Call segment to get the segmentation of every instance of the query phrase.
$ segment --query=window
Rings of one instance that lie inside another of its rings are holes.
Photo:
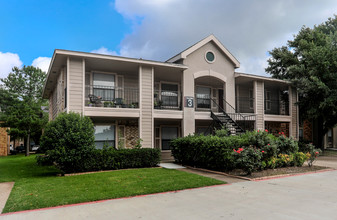
[[[252,109],[254,108],[254,101],[253,90],[249,90],[249,108]]]
[[[102,100],[105,101],[109,101],[114,100],[115,96],[115,75],[111,74],[93,73],[93,91],[94,95],[102,97]]]
[[[267,91],[266,89],[265,94],[265,110],[271,110],[271,98],[270,91]]]
[[[173,106],[178,107],[178,85],[176,84],[161,84],[161,95],[162,105],[165,106]]]
[[[209,135],[210,133],[210,129],[209,131],[208,127],[196,127],[196,134],[201,135],[201,134],[205,135]]]
[[[197,87],[196,90],[197,108],[209,108],[211,107],[210,103],[211,93],[211,88],[205,87]]]
[[[95,144],[97,149],[102,149],[105,143],[106,144],[109,146],[111,146],[115,147],[115,126],[113,125],[96,125],[95,128]]]
[[[170,144],[171,140],[172,140],[178,137],[178,127],[162,127],[161,131],[162,143],[162,150],[169,150],[171,149]]]
[[[215,56],[213,52],[210,51],[206,52],[206,53],[205,57],[207,62],[212,63],[215,61]]]

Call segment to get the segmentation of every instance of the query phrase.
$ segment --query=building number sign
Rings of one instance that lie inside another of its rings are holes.
[[[192,108],[194,107],[194,99],[195,98],[186,96],[185,99],[185,107]]]

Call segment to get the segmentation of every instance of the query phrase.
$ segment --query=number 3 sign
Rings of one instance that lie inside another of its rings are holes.
[[[194,107],[194,98],[192,97],[187,97],[186,95],[185,100],[185,107],[192,108]]]

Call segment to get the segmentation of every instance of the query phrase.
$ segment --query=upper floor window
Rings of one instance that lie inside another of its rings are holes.
[[[178,106],[178,84],[161,84],[161,95],[162,105],[165,106]]]
[[[104,101],[109,101],[114,100],[115,96],[115,75],[113,74],[93,73],[93,92],[95,96],[99,96],[103,98],[101,99]]]
[[[196,87],[196,94],[197,104],[197,108],[211,108],[211,104],[210,100],[211,96],[211,88],[207,87]]]
[[[212,63],[215,61],[215,56],[213,52],[211,51],[207,51],[205,55],[205,58],[207,62]]]

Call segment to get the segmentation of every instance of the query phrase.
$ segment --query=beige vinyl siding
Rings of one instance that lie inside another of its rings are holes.
[[[292,88],[291,91],[291,106],[292,104],[291,111],[292,122],[291,124],[292,128],[291,129],[291,133],[290,135],[296,138],[298,138],[298,132],[297,128],[298,122],[298,107],[296,103],[297,103],[297,92],[295,88]]]
[[[264,130],[264,83],[260,81],[257,81],[256,84],[256,89],[255,94],[256,100],[255,98],[256,114],[256,129],[259,130]]]
[[[84,104],[83,101],[83,82],[84,78],[83,71],[83,67],[82,60],[70,58],[69,65],[69,71],[68,75],[69,79],[69,88],[67,88],[69,95],[69,99],[68,103],[69,107],[69,111],[77,112],[82,113]]]
[[[141,86],[141,95],[142,93],[141,100],[141,124],[140,122],[141,130],[141,137],[143,141],[143,147],[148,148],[152,148],[152,130],[153,125],[152,118],[152,112],[153,108],[152,97],[153,96],[152,91],[152,86],[153,88],[152,81],[153,77],[152,76],[152,69],[150,68],[146,68],[142,67]]]
[[[53,93],[51,93],[49,97],[49,121],[53,120]]]
[[[53,121],[56,117],[58,113],[57,98],[57,93],[56,89],[55,89],[52,94],[52,119]]]

